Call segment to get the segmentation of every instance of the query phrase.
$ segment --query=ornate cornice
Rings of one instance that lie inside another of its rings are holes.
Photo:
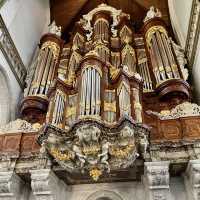
[[[148,114],[152,114],[156,116],[160,119],[162,120],[173,119],[177,119],[183,117],[200,116],[200,106],[197,105],[189,102],[185,102],[183,103],[178,105],[174,108],[171,110],[164,110],[160,112],[161,113],[151,111],[147,111]]]
[[[9,123],[5,125],[1,126],[0,127],[0,134],[11,133],[16,132],[14,133],[19,132],[26,132],[24,133],[31,132],[35,132],[39,131],[39,130],[41,126],[42,125],[35,123],[37,124],[33,124],[33,125],[24,120],[20,119],[16,119],[18,120],[12,121]]]
[[[14,43],[4,22],[1,15],[0,16],[0,33],[1,31],[0,38],[0,48],[6,59],[15,77],[19,84],[22,89],[24,88],[25,79],[27,72],[27,71],[16,48]]]

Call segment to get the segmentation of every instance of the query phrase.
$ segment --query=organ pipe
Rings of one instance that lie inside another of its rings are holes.
[[[94,68],[92,67],[88,67],[83,71],[82,78],[81,96],[80,109],[80,115],[83,116],[101,115],[100,114],[100,75],[98,71]]]
[[[119,91],[119,102],[120,110],[120,114],[121,118],[123,116],[130,116],[131,111],[130,108],[130,93],[129,88],[126,88],[129,86],[125,86],[123,82],[122,84]]]
[[[65,93],[63,93],[59,90],[56,91],[55,100],[55,104],[53,113],[52,124],[54,124],[56,126],[61,127],[63,122],[64,113],[64,109],[66,98],[64,94]]]

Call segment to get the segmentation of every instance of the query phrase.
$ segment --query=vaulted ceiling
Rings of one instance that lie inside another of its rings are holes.
[[[170,21],[168,9],[168,5],[167,0],[50,0],[51,14],[51,20],[55,20],[57,24],[57,25],[62,26],[63,34],[63,38],[67,38],[69,33],[71,32],[73,28],[73,24],[80,19],[80,18],[83,14],[87,14],[88,12],[96,7],[101,3],[105,3],[118,9],[122,9],[123,11],[124,12],[130,14],[133,25],[136,28],[134,29],[138,29],[142,26],[142,22],[144,18],[149,7],[153,5],[154,6],[160,9],[161,13],[162,11],[163,18],[169,27],[170,27]]]

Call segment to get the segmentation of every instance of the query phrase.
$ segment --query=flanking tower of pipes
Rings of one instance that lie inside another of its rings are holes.
[[[63,42],[60,38],[61,33],[61,29],[55,25],[54,21],[49,28],[49,33],[44,35],[40,40],[39,51],[38,55],[35,59],[32,74],[30,78],[26,94],[21,106],[21,111],[24,118],[28,120],[33,122],[37,121],[34,116],[41,116],[43,119],[46,112],[49,104],[48,97],[48,91],[50,87],[53,83],[54,78],[57,71],[57,65],[60,57],[60,53],[62,49]],[[32,112],[31,116],[26,113]]]
[[[184,69],[183,63],[179,62],[179,57],[181,53],[177,48],[178,47],[169,36],[165,22],[161,18],[161,13],[157,10],[156,12],[153,7],[149,11],[144,21],[143,32],[146,44],[146,48],[150,59],[150,66],[154,76],[155,80],[155,88],[159,93],[160,97],[178,92],[188,97],[190,96],[189,91],[189,86],[186,82],[187,76],[188,78],[187,70]],[[153,17],[147,17],[149,12],[149,16]]]

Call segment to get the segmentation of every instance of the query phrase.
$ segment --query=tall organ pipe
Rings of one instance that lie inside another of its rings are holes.
[[[81,94],[81,98],[80,107],[81,107],[80,111],[80,115],[83,116],[89,116],[100,115],[100,75],[98,71],[94,68],[93,67],[89,67],[85,69],[82,74],[82,81]]]

